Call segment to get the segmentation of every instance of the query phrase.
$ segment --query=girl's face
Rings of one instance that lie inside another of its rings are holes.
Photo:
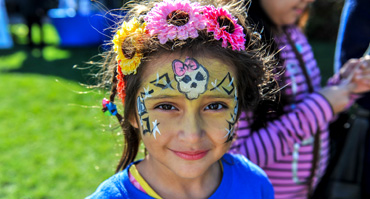
[[[142,87],[137,94],[137,122],[131,122],[133,126],[140,129],[141,135],[148,152],[148,157],[143,161],[149,161],[152,168],[158,168],[165,172],[184,178],[194,178],[202,175],[226,153],[231,143],[226,141],[231,140],[234,130],[238,107],[235,75],[231,67],[222,62],[212,58],[179,56],[177,53],[169,55],[163,55],[158,59],[150,62],[146,69],[142,82]]]
[[[276,26],[280,27],[286,25],[291,25],[295,23],[303,13],[309,4],[315,1],[316,0],[260,0],[261,5],[262,7],[273,22],[274,22]]]

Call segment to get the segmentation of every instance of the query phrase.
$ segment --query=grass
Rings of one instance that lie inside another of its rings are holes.
[[[32,74],[22,74],[13,73],[9,74],[0,74],[0,80],[8,83],[0,85],[1,102],[0,107],[0,137],[6,139],[0,139],[1,162],[0,171],[2,175],[0,179],[0,198],[16,199],[23,198],[82,198],[95,190],[98,184],[112,174],[120,150],[118,138],[116,134],[119,130],[109,131],[102,131],[108,128],[101,125],[109,123],[100,110],[99,103],[104,95],[97,93],[80,94],[83,92],[90,92],[75,82],[61,79],[57,77]],[[114,126],[114,120],[110,120]]]
[[[0,177],[0,198],[15,199],[48,199],[83,198],[93,192],[101,182],[113,174],[115,166],[119,158],[121,151],[122,136],[119,129],[108,127],[117,125],[115,118],[108,118],[101,113],[100,108],[101,99],[108,96],[103,93],[90,90],[78,84],[90,82],[86,70],[79,70],[72,68],[75,64],[84,68],[86,61],[98,59],[93,57],[98,51],[98,47],[82,48],[59,48],[56,44],[60,41],[51,25],[46,25],[43,29],[49,37],[46,41],[47,46],[42,49],[31,49],[26,46],[27,40],[26,35],[28,30],[21,24],[10,27],[18,45],[9,50],[0,50]],[[334,43],[327,43],[312,41],[313,47],[317,60],[323,71],[323,82],[331,75]],[[37,38],[32,38],[38,43]]]
[[[93,56],[98,53],[98,47],[82,48],[60,48],[54,45],[59,41],[51,25],[46,25],[46,31],[49,39],[45,41],[47,45],[44,49],[37,48],[31,49],[24,45],[27,41],[24,28],[21,24],[11,28],[18,43],[13,49],[0,51],[0,169],[0,198],[15,199],[34,199],[83,198],[93,192],[101,182],[113,174],[121,152],[122,136],[118,128],[112,128],[108,126],[117,126],[116,119],[104,116],[100,109],[101,98],[108,97],[102,92],[89,90],[80,84],[89,82],[86,70],[80,70],[72,68],[76,64],[81,67],[86,67],[85,61],[94,60]]]

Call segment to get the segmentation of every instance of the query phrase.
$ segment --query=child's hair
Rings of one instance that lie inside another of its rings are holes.
[[[267,56],[265,49],[260,42],[260,37],[248,25],[246,18],[246,2],[242,1],[228,1],[232,3],[214,0],[216,1],[202,1],[202,5],[213,5],[206,8],[213,9],[224,8],[219,12],[227,10],[237,20],[237,24],[227,17],[218,17],[216,22],[225,27],[225,31],[232,33],[240,27],[244,38],[239,38],[239,41],[232,44],[229,40],[216,38],[213,32],[209,31],[206,26],[199,26],[196,32],[198,36],[189,37],[184,39],[175,38],[166,40],[157,34],[153,34],[142,26],[150,27],[149,11],[154,12],[158,7],[159,1],[142,1],[129,4],[130,9],[125,18],[124,22],[119,25],[110,51],[103,53],[104,60],[102,64],[103,68],[102,76],[104,81],[99,85],[106,88],[111,86],[110,102],[114,102],[117,94],[124,104],[124,112],[123,117],[118,113],[115,114],[123,130],[124,134],[125,143],[122,156],[115,172],[117,172],[127,167],[130,163],[134,161],[138,152],[141,139],[139,130],[134,128],[129,121],[136,113],[136,95],[141,87],[142,79],[142,75],[146,68],[156,55],[176,53],[192,56],[200,55],[218,59],[236,69],[237,88],[239,108],[238,113],[238,118],[241,110],[248,110],[253,108],[262,99],[273,99],[275,95],[274,90],[276,85],[272,72],[272,61],[271,56]],[[170,13],[167,17],[167,22],[179,26],[185,25],[190,16],[186,12],[178,10]],[[162,5],[170,3],[180,3],[188,5],[196,5],[187,1],[173,0],[163,0]],[[125,33],[123,28],[134,30],[135,34]],[[127,35],[123,42],[119,40],[118,36],[123,34]],[[205,11],[200,10],[197,15],[203,15]],[[205,8],[205,6],[197,5],[201,8]],[[126,60],[126,65],[122,62]],[[108,110],[105,106],[104,111]]]
[[[282,65],[283,65],[282,61],[280,58],[280,52],[277,45],[274,40],[274,34],[277,30],[277,27],[267,14],[263,8],[261,4],[261,0],[253,0],[253,1],[248,8],[248,21],[255,30],[261,34],[261,41],[268,46],[267,51],[274,56],[275,63],[279,66],[275,68],[274,73],[280,75],[284,73],[285,69]],[[254,115],[254,121],[251,125],[251,129],[255,130],[259,129],[265,125],[267,121],[273,120],[285,113],[284,106],[290,103],[291,99],[285,96],[284,92],[279,92],[278,100],[261,100],[259,104],[255,107],[253,117]],[[304,29],[309,16],[310,7],[307,7],[299,18],[294,25],[298,26],[299,28]],[[284,76],[280,76],[283,77],[278,80],[280,82],[284,82]],[[292,25],[287,25],[282,28],[284,29]]]

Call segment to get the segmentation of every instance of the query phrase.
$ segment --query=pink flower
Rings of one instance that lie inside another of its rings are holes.
[[[216,8],[212,6],[204,6],[203,13],[206,19],[207,32],[214,32],[214,39],[218,40],[222,39],[222,47],[227,48],[227,42],[229,42],[233,50],[245,50],[245,35],[243,32],[243,27],[237,23],[237,19],[232,16],[228,11],[221,8]]]
[[[204,16],[200,13],[202,9],[198,3],[191,3],[187,0],[165,0],[162,2],[157,4],[151,11],[146,14],[145,20],[147,24],[146,28],[148,29],[151,36],[157,36],[161,44],[165,44],[168,40],[172,40],[176,38],[182,40],[189,38],[194,38],[198,37],[198,30],[201,30],[205,28]]]

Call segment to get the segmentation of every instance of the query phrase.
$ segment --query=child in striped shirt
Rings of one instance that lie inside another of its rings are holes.
[[[248,15],[254,25],[258,26],[263,40],[271,45],[271,51],[280,50],[274,55],[282,67],[282,75],[278,78],[281,89],[281,95],[274,103],[264,102],[253,112],[243,112],[237,129],[237,139],[232,146],[231,151],[242,154],[258,165],[266,172],[274,187],[276,198],[307,198],[325,171],[328,160],[329,148],[328,125],[339,112],[350,106],[353,94],[361,93],[370,89],[369,79],[370,69],[369,58],[364,58],[347,62],[341,74],[336,76],[336,85],[330,85],[323,88],[320,87],[321,76],[310,45],[298,25],[303,21],[308,6],[314,0],[254,0],[249,9]],[[364,76],[359,76],[357,72],[363,71]],[[273,108],[275,112],[270,113]]]

